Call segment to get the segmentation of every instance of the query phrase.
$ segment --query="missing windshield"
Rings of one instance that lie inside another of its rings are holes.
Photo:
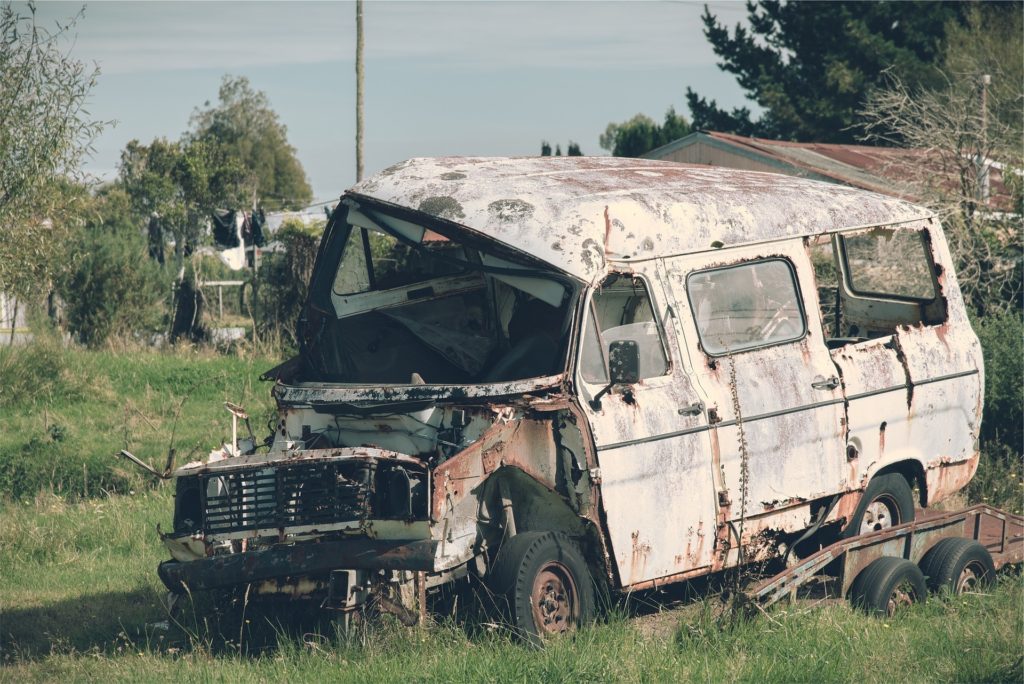
[[[349,207],[344,223],[333,228],[327,236],[323,254],[331,255],[329,271],[314,278],[311,309],[307,317],[304,354],[308,380],[363,384],[468,384],[516,380],[555,374],[564,369],[571,291],[558,276],[529,268],[438,233],[409,220]]]

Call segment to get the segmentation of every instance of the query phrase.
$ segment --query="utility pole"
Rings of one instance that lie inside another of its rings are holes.
[[[980,132],[977,159],[977,199],[982,204],[987,204],[990,196],[990,181],[987,154],[987,95],[988,87],[991,83],[991,74],[983,74],[981,81],[981,111]]]
[[[364,173],[363,147],[364,125],[364,95],[363,91],[364,75],[363,54],[364,50],[363,27],[363,0],[356,0],[356,58],[355,62],[356,78],[356,182],[361,181]]]

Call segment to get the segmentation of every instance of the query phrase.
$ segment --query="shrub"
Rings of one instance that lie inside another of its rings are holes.
[[[1024,451],[1024,320],[1018,312],[1001,312],[974,321],[974,326],[982,345],[985,363],[985,411],[981,434],[983,441],[1005,444],[1019,455]]]
[[[102,344],[112,335],[161,330],[164,313],[163,299],[168,291],[159,266],[148,257],[145,246],[140,236],[125,232],[113,233],[98,227],[87,227],[80,232],[69,246],[71,258],[69,267],[59,277],[55,288],[64,303],[64,313],[69,330],[79,342],[94,347]]]

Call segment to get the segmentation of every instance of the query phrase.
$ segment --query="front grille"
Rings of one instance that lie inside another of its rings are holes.
[[[318,525],[363,519],[367,511],[367,485],[342,476],[340,463],[336,461],[316,461],[297,464],[201,476],[202,514],[200,528],[207,533],[225,533],[248,530]]]

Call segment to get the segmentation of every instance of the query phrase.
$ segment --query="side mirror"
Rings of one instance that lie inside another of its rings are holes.
[[[632,340],[612,341],[609,346],[609,374],[611,384],[634,384],[638,382],[640,377],[639,367],[640,363],[639,354],[639,346],[637,342]]]

